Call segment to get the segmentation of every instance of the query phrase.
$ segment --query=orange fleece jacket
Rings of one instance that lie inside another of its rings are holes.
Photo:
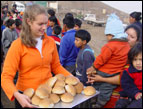
[[[101,71],[108,74],[113,74],[121,72],[123,72],[124,68],[125,64],[126,66],[128,55],[128,51],[130,50],[130,46],[129,46],[128,42],[124,41],[120,42],[122,41],[111,40],[113,41],[110,41],[102,47],[100,55],[96,57],[96,61],[95,59],[93,66],[94,64],[94,67],[100,71]]]
[[[55,42],[51,37],[48,37],[45,33],[44,37],[45,36],[42,43],[42,56],[37,48],[27,47],[22,43],[20,38],[19,38],[12,43],[11,47],[10,47],[4,62],[3,71],[1,77],[1,85],[4,91],[10,100],[13,101],[14,99],[14,92],[19,91],[17,90],[23,91],[28,88],[33,88],[36,90],[39,85],[46,82],[52,76],[51,72],[55,72],[53,73],[58,74],[60,73],[66,76],[71,75],[71,73],[70,73],[61,66],[57,50]],[[17,71],[18,71],[18,79],[15,87],[13,80]]]

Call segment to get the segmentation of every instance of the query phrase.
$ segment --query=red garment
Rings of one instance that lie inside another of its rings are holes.
[[[105,45],[102,47],[100,55],[96,57],[96,60],[94,62],[94,67],[100,71],[104,72],[108,74],[113,74],[121,72],[123,72],[124,68],[125,64],[126,66],[127,60],[127,55],[130,48],[130,46],[127,41],[115,40],[111,40],[113,41],[110,41]]]

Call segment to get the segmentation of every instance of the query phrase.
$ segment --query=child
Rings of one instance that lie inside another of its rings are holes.
[[[94,51],[93,53],[92,50],[88,44],[87,44],[91,39],[91,37],[88,31],[84,30],[78,30],[75,35],[75,46],[78,48],[80,48],[80,50],[78,54],[76,62],[77,64],[76,75],[79,79],[84,85],[85,87],[87,84],[87,77],[86,72],[87,68],[91,67],[95,59],[94,55]]]
[[[4,29],[2,35],[2,40],[1,38],[4,53],[4,58],[12,42],[17,39],[17,34],[15,29],[16,25],[15,27],[15,21],[12,19],[8,19],[10,20],[7,20],[6,24],[7,28]]]
[[[55,25],[59,25],[56,17],[55,16],[51,16],[51,18],[50,16],[48,20],[49,22],[49,26],[47,28],[47,35],[50,36],[52,35],[53,28]]]
[[[124,90],[120,92],[120,98],[117,102],[116,104],[116,108],[142,108],[142,45],[139,41],[133,48],[131,48],[128,54],[128,58],[130,65],[130,67],[124,71],[122,76],[121,79],[121,85],[123,89]]]
[[[52,37],[55,41],[57,48],[57,49],[59,53],[60,43],[61,39],[57,36],[61,33],[61,27],[58,25],[57,25],[53,27],[53,31],[51,36],[49,37]]]
[[[79,30],[81,28],[82,22],[82,21],[76,18],[74,20],[75,25],[74,28],[75,30]]]
[[[62,39],[60,45],[59,55],[60,61],[63,67],[65,68],[75,76],[76,64],[76,60],[79,49],[79,48],[76,47],[74,43],[75,39],[75,36],[76,30],[72,28],[74,28],[74,18],[72,17],[66,17],[66,19],[65,17],[63,21],[64,27],[63,25],[64,30],[66,30],[65,34]]]
[[[94,62],[93,66],[87,70],[88,78],[88,82],[86,83],[93,83],[97,73],[100,76],[108,78],[119,74],[123,71],[125,64],[126,66],[127,58],[127,54],[130,48],[130,47],[127,40],[127,36],[124,32],[123,24],[122,23],[119,18],[119,17],[114,14],[111,14],[107,20],[106,28],[105,29],[105,33],[107,37],[108,41],[109,42],[102,47],[100,55],[96,57],[96,59]],[[95,103],[94,108],[100,108],[104,106],[110,98],[111,95],[113,90],[118,86],[104,82],[97,82],[95,83],[94,84],[95,88],[100,91],[100,94],[98,95],[96,105]]]
[[[48,17],[55,16],[55,11],[52,9],[50,9],[46,12],[48,12]],[[58,25],[60,26],[60,22],[57,18]],[[49,25],[49,21],[48,19],[47,28]]]
[[[20,19],[16,19],[15,22],[17,35],[19,38],[19,34],[21,30],[22,26],[22,21]]]

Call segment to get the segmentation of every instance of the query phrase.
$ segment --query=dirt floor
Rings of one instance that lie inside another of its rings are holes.
[[[91,25],[87,24],[84,22],[83,21],[82,29],[86,29],[91,34],[91,38],[92,37],[90,42],[89,43],[89,44],[91,47],[95,52],[96,57],[98,55],[99,55],[101,48],[106,42],[106,36],[104,34],[104,28],[106,27],[101,27],[95,26],[95,27]],[[9,100],[8,99],[6,95],[5,94],[1,88],[1,101],[3,105],[4,108],[14,108],[15,106],[14,107],[14,102],[12,102]]]

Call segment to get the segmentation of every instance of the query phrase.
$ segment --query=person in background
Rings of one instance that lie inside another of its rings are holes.
[[[16,19],[15,22],[17,35],[19,38],[19,34],[22,28],[22,21],[20,19]]]
[[[75,25],[74,28],[75,30],[79,30],[81,28],[82,22],[82,21],[76,18],[74,20]]]
[[[51,16],[51,18],[50,16],[48,20],[49,22],[49,26],[47,27],[47,31],[46,32],[48,36],[51,36],[52,35],[53,27],[56,25],[58,25],[58,22],[56,17],[55,16]]]
[[[66,13],[64,18],[71,17],[75,18],[74,17],[72,13],[71,13]],[[66,31],[64,28],[64,27],[63,25],[62,34],[61,36],[63,37]]]
[[[129,20],[130,24],[135,24],[138,25],[142,30],[142,23],[139,21],[142,19],[141,16],[141,12],[132,12],[130,15]]]
[[[88,79],[87,80],[87,76],[86,72],[89,67],[91,67],[95,59],[93,50],[92,50],[88,44],[88,43],[91,39],[91,36],[89,32],[85,30],[78,30],[75,35],[75,46],[78,48],[80,48],[80,50],[77,57],[76,62],[77,66],[76,71],[76,77],[80,79],[79,80],[85,85],[83,86],[91,85],[89,84],[86,83]]]
[[[37,108],[37,106],[31,104],[31,99],[27,96],[23,94],[23,91],[27,89],[28,88],[32,88],[35,90],[37,89],[39,85],[44,84],[48,79],[52,77],[51,71],[55,74],[62,74],[65,76],[72,76],[69,72],[62,67],[60,63],[58,54],[55,42],[52,38],[47,36],[45,32],[47,25],[48,18],[47,15],[45,8],[39,5],[29,5],[31,6],[27,6],[24,12],[23,18],[22,29],[20,33],[20,38],[19,38],[12,43],[11,47],[10,47],[6,57],[5,60],[1,77],[1,85],[4,91],[10,100],[13,101],[15,98],[15,107],[18,108],[26,107],[33,108]],[[13,80],[14,77],[17,71],[19,72],[18,79],[16,85],[14,85]]]
[[[52,17],[50,16],[55,16],[55,11],[52,9],[50,9],[46,12],[48,12],[48,18]],[[60,22],[58,18],[57,21],[57,22],[60,27]],[[50,21],[48,19],[47,27],[50,26],[49,23]]]
[[[75,39],[75,36],[76,30],[72,28],[74,28],[74,18],[72,17],[67,17],[63,19],[64,29],[65,31],[66,29],[66,32],[64,36],[63,36],[60,44],[60,48],[59,53],[60,61],[63,67],[65,68],[75,76],[76,65],[76,61],[77,55],[79,51],[79,48],[76,47],[74,43]]]
[[[7,27],[4,25],[2,18],[1,20],[1,36],[2,38],[2,34],[3,30]]]
[[[6,25],[7,27],[3,30],[2,35],[2,39],[1,40],[3,48],[4,54],[4,58],[6,55],[8,50],[11,45],[12,42],[17,39],[17,34],[15,28],[16,28],[15,23],[15,21],[11,19],[9,19],[8,21],[7,19]]]
[[[58,35],[61,33],[61,27],[59,25],[55,25],[53,28],[52,35],[49,37],[52,37],[55,41],[57,48],[57,49],[59,53],[60,43],[61,40]]]
[[[141,38],[142,34],[142,32],[141,28],[138,28],[140,27],[135,24],[132,24],[128,26],[127,27],[125,30],[125,31],[128,35],[128,41],[131,47],[133,47],[136,43],[140,41],[141,43],[142,41],[141,40],[142,36]]]
[[[131,48],[128,54],[128,60],[130,64],[129,68],[125,69],[121,78],[121,85],[123,90],[120,93],[120,98],[116,103],[115,109],[116,108],[142,108],[142,43],[138,42],[135,46]]]
[[[93,84],[95,88],[96,89],[100,91],[100,94],[98,95],[96,104],[92,106],[94,106],[94,108],[102,108],[110,99],[112,92],[117,86],[109,83],[100,82],[94,82],[95,75],[97,74],[101,76],[106,78],[116,76],[114,75],[119,75],[124,69],[125,64],[126,66],[127,60],[127,55],[130,48],[127,38],[127,34],[124,33],[124,30],[122,22],[116,14],[112,14],[108,17],[105,29],[105,34],[107,37],[108,43],[103,46],[101,50],[101,52],[94,62],[93,66],[88,69],[87,71],[88,77],[88,82],[86,83],[95,83]]]

